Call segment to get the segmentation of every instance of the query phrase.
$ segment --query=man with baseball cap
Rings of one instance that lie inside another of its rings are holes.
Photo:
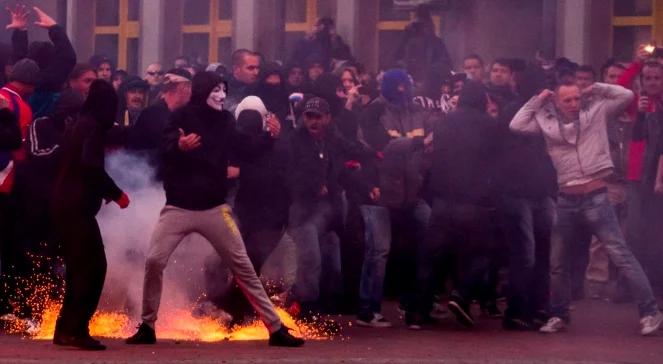
[[[290,208],[289,229],[297,247],[297,273],[293,293],[294,300],[301,305],[302,313],[306,315],[315,314],[318,310],[322,269],[322,261],[331,262],[339,262],[340,253],[337,236],[326,236],[334,231],[341,219],[341,187],[339,183],[339,175],[344,167],[344,161],[371,153],[358,145],[355,145],[342,138],[334,126],[328,102],[318,96],[306,100],[303,115],[303,125],[292,134],[287,171],[288,185],[291,191],[292,204]],[[335,272],[341,271],[338,263],[331,267]]]

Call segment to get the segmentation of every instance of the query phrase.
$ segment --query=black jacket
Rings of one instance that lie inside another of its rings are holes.
[[[102,200],[115,201],[121,197],[122,192],[105,170],[105,135],[112,125],[117,107],[117,96],[112,86],[104,81],[96,79],[92,84],[89,95],[83,106],[80,114],[71,127],[66,131],[63,139],[60,166],[53,193],[53,212],[59,216],[71,214],[76,215],[95,216],[101,206]]]
[[[14,30],[12,35],[13,57],[15,61],[27,57],[33,59],[40,67],[38,79],[34,94],[30,97],[30,104],[35,118],[50,115],[54,109],[63,86],[75,66],[77,59],[74,49],[63,27],[56,25],[49,28],[48,32],[51,43],[45,42],[34,42],[28,47],[28,32],[21,30]]]
[[[160,170],[160,176],[163,180],[166,193],[167,204],[190,210],[206,210],[225,203],[228,186],[227,170],[230,153],[239,158],[254,158],[272,146],[273,141],[265,132],[255,137],[236,131],[234,117],[226,110],[218,112],[202,103],[190,104],[173,112],[164,133],[162,148],[163,157]],[[187,152],[181,151],[178,146],[180,128],[185,134],[196,133],[201,137],[201,147]]]
[[[529,135],[512,132],[509,128],[510,121],[518,110],[525,104],[522,100],[517,100],[505,107],[500,118],[498,140],[499,145],[498,180],[498,189],[510,196],[528,198],[556,197],[558,186],[556,172],[547,152],[544,139],[539,135]]]
[[[457,111],[449,114],[445,121],[437,124],[435,131],[432,171],[432,183],[431,188],[434,197],[453,202],[492,206],[495,202],[495,196],[494,183],[497,159],[497,141],[495,137],[498,129],[497,122],[488,117],[484,112],[471,108],[461,108]]]
[[[128,130],[127,137],[126,148],[133,151],[146,152],[152,163],[156,163],[158,151],[161,145],[163,134],[171,112],[164,100],[160,101],[142,111],[134,126]]]
[[[371,151],[361,145],[349,141],[342,137],[338,131],[332,127],[321,142],[316,142],[309,134],[307,129],[303,127],[292,133],[289,147],[287,169],[288,185],[293,201],[311,203],[326,198],[335,199],[339,197],[342,190],[340,182],[341,173],[345,167],[345,162],[351,159],[360,160],[372,155]],[[328,195],[324,197],[320,196],[322,186],[327,186]]]
[[[0,110],[0,152],[6,152],[18,149],[21,145],[21,134],[14,114],[7,108]]]
[[[240,171],[239,186],[235,200],[235,211],[239,218],[243,230],[250,231],[263,228],[280,230],[288,223],[288,211],[290,204],[290,199],[286,182],[286,176],[287,138],[283,137],[275,142],[272,149],[255,158],[245,158],[238,161]],[[239,131],[248,135],[258,136],[263,132],[262,117],[258,112],[246,110],[239,115],[237,122]]]

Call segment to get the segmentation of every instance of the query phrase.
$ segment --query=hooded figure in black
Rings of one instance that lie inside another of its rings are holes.
[[[112,126],[117,109],[118,99],[112,85],[101,80],[95,80],[91,86],[89,95],[83,106],[77,119],[66,133],[63,142],[59,173],[55,183],[52,208],[56,233],[62,247],[66,269],[64,302],[57,321],[54,341],[56,345],[72,346],[87,350],[102,350],[106,348],[90,337],[88,327],[89,322],[97,307],[102,290],[106,271],[106,260],[102,238],[95,217],[103,201],[114,201],[122,208],[126,208],[129,203],[128,197],[117,186],[104,169],[105,135]]]
[[[282,70],[278,64],[270,63],[263,67],[262,75],[257,88],[256,94],[264,103],[268,111],[275,114],[283,122],[289,113],[289,106],[288,95],[286,89],[286,82]],[[278,76],[279,81],[277,84],[275,81]]]
[[[494,183],[497,159],[497,122],[486,114],[487,94],[485,86],[477,82],[467,82],[460,95],[458,110],[449,114],[445,121],[437,123],[434,132],[432,171],[432,191],[434,198],[432,214],[419,264],[418,281],[420,313],[424,315],[430,312],[433,294],[435,268],[443,257],[458,263],[459,279],[456,292],[450,297],[449,309],[464,326],[472,326],[473,322],[469,309],[469,303],[475,290],[481,285],[490,261],[493,241],[492,221],[495,199]]]

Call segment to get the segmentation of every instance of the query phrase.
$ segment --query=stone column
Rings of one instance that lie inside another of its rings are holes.
[[[140,26],[138,71],[143,72],[147,67],[151,63],[164,61],[164,45],[166,38],[164,37],[165,19],[165,10],[166,0],[151,0],[147,1],[143,0],[140,6]],[[163,69],[168,70],[168,64],[163,64]]]

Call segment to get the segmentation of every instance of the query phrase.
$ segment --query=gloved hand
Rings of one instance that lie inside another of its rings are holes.
[[[130,200],[128,195],[124,192],[123,191],[120,197],[120,198],[114,201],[121,209],[126,209],[130,204]]]

